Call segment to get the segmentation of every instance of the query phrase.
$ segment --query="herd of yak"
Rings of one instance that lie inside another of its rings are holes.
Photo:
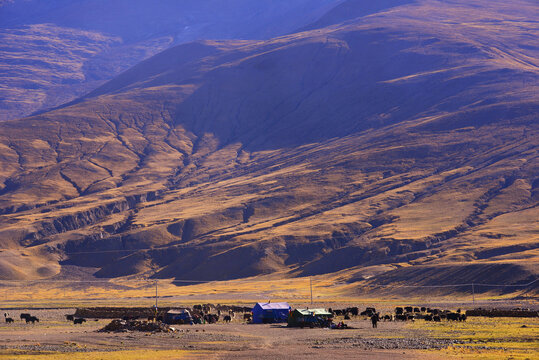
[[[25,321],[26,323],[30,323],[34,324],[37,322],[39,322],[39,318],[35,317],[37,316],[32,316],[31,314],[27,313],[21,313],[20,315],[20,319],[21,321]],[[14,323],[15,321],[13,318],[9,317],[7,313],[4,313],[5,321],[7,323]]]
[[[459,308],[455,313],[449,310],[432,309],[427,307],[417,307],[407,306],[405,307],[396,307],[394,314],[386,314],[382,316],[375,308],[367,307],[365,311],[359,313],[359,309],[354,307],[341,310],[335,310],[329,309],[329,311],[336,315],[343,315],[345,320],[350,319],[350,315],[355,316],[367,316],[374,322],[382,320],[387,321],[404,321],[420,319],[427,321],[432,321],[439,322],[445,319],[452,321],[466,321],[467,317]]]
[[[372,307],[367,307],[365,311],[360,312],[359,307],[350,307],[343,309],[329,309],[327,310],[335,316],[341,316],[346,320],[350,320],[352,316],[364,316],[370,318],[373,322],[374,328],[377,321],[406,321],[420,319],[427,321],[432,321],[439,322],[445,319],[452,321],[466,321],[467,316],[459,309],[455,312],[447,310],[433,309],[426,307],[417,307],[407,306],[405,307],[396,307],[394,313],[382,315]],[[206,305],[196,305],[189,309],[194,324],[215,323],[221,319],[225,322],[229,322],[239,314],[243,321],[250,322],[252,318],[251,308],[238,306],[233,306],[219,305],[215,306],[208,304]],[[28,313],[21,313],[20,316],[21,321],[34,324],[35,322],[39,322],[39,318]],[[66,315],[66,320],[71,321],[75,324],[82,324],[87,320],[73,315]],[[4,313],[5,323],[14,323],[15,320],[6,313]],[[149,316],[148,321],[163,321],[162,316]],[[125,315],[122,320],[133,320],[134,318]]]

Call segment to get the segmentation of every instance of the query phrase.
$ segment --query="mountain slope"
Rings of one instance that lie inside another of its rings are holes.
[[[0,255],[3,278],[47,278],[70,265],[97,268],[96,276],[113,277],[133,275],[202,280],[221,280],[272,273],[279,277],[343,272],[344,278],[353,281],[369,278],[382,282],[401,281],[414,273],[423,285],[458,279],[453,275],[465,271],[469,279],[492,281],[485,269],[508,268],[499,282],[521,284],[537,276],[538,152],[539,74],[536,9],[532,2],[518,1],[509,12],[502,1],[443,2],[425,1],[337,25],[263,41],[209,41],[180,45],[144,61],[76,102],[46,114],[0,124],[0,182],[0,232],[4,250]]]
[[[338,0],[260,0],[255,2],[246,0],[234,0],[225,2],[218,0],[166,0],[157,2],[145,0],[47,0],[18,0],[0,5],[0,121],[26,116],[70,101],[90,91],[144,59],[174,45],[200,39],[265,39],[287,33],[314,20],[328,8],[336,4]]]
[[[347,0],[337,5],[314,22],[300,29],[300,31],[304,31],[316,29],[342,23],[347,21],[381,12],[390,10],[396,7],[411,4],[416,2],[416,0],[381,0],[373,1],[351,0]]]

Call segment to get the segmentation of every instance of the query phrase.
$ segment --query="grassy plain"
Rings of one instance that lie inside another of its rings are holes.
[[[89,287],[83,283],[35,283],[31,285],[2,288],[1,313],[5,312],[17,319],[15,324],[0,323],[0,359],[74,359],[179,359],[202,358],[278,359],[357,358],[386,359],[392,357],[407,359],[535,359],[539,354],[539,319],[519,318],[487,318],[471,317],[465,322],[452,322],[432,323],[419,320],[412,322],[381,322],[378,329],[373,330],[367,318],[357,317],[347,322],[355,330],[335,331],[319,329],[294,330],[278,326],[245,324],[240,315],[228,325],[222,323],[199,326],[179,326],[181,332],[170,334],[114,333],[99,333],[95,331],[106,325],[109,320],[89,321],[80,327],[64,320],[64,314],[73,313],[75,307],[108,306],[152,306],[155,301],[155,283],[123,279],[95,284]],[[480,307],[538,307],[537,298],[509,299],[516,294],[480,294],[472,303],[472,297],[467,293],[439,296],[417,293],[406,296],[362,289],[356,284],[348,284],[333,276],[313,277],[313,304],[310,303],[310,278],[280,279],[268,278],[194,284],[176,287],[171,281],[159,281],[159,306],[190,306],[201,303],[251,305],[258,301],[288,301],[294,307],[331,307],[335,309],[351,306],[374,306],[383,314],[392,312],[395,306],[411,305],[436,307],[453,310]],[[42,322],[35,325],[27,325],[17,320],[20,312],[30,312],[39,316]],[[354,286],[357,296],[350,296]]]
[[[411,328],[427,331],[431,337],[435,338],[459,340],[464,343],[450,346],[444,351],[449,355],[469,358],[516,359],[531,359],[539,357],[539,320],[526,318],[490,318],[479,317],[468,319],[467,323],[449,322],[437,324],[426,322],[417,322],[410,324]]]
[[[350,276],[347,272],[337,274],[285,279],[280,279],[273,277],[257,277],[227,281],[192,283],[175,282],[171,280],[151,280],[129,279],[94,280],[86,282],[68,281],[0,282],[0,307],[10,308],[33,307],[59,307],[66,308],[84,306],[136,306],[150,306],[154,305],[157,285],[158,304],[164,306],[173,306],[178,303],[191,304],[208,302],[225,304],[238,303],[251,303],[267,300],[310,304],[312,287],[312,300],[316,303],[324,304],[339,303],[363,303],[396,304],[402,303],[402,299],[419,304],[444,303],[466,304],[473,307],[474,300],[476,304],[501,303],[515,299],[525,304],[537,304],[537,295],[518,289],[505,293],[496,288],[489,292],[472,294],[471,288],[455,288],[455,292],[449,293],[446,288],[409,288],[395,284],[390,287],[381,287],[362,282],[350,283],[345,280]]]
[[[41,318],[41,322],[35,325],[27,325],[17,320],[14,324],[0,323],[0,359],[41,359],[45,360],[82,359],[186,359],[197,358],[220,359],[288,359],[357,358],[386,359],[391,357],[406,359],[535,359],[539,354],[539,318],[500,318],[494,319],[470,317],[466,322],[451,322],[431,323],[420,320],[413,322],[380,322],[377,329],[372,329],[369,319],[362,317],[354,317],[346,322],[355,329],[347,330],[311,329],[292,329],[279,325],[255,325],[245,324],[241,317],[237,317],[229,324],[220,323],[209,325],[178,325],[176,333],[162,333],[150,334],[133,332],[121,333],[101,333],[96,331],[107,324],[109,320],[89,321],[82,325],[74,325],[64,319],[63,314],[72,313],[73,309],[19,310],[9,309],[10,316],[17,317],[18,312],[29,311]],[[405,299],[398,303],[352,303],[361,306],[375,306],[383,312],[390,311],[395,304],[407,304]],[[322,304],[336,308],[353,304],[335,303]],[[444,308],[461,306],[456,303],[450,304],[436,304]],[[337,317],[336,321],[343,321],[342,317]]]

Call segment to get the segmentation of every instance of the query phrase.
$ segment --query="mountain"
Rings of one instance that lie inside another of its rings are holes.
[[[341,3],[337,4],[329,11],[314,22],[297,31],[303,31],[316,29],[338,24],[358,18],[378,13],[385,11],[389,11],[397,7],[415,3],[417,0],[379,0],[375,1],[353,0],[346,0]]]
[[[0,121],[21,117],[68,102],[90,91],[139,62],[163,50],[175,45],[201,39],[266,39],[288,33],[315,20],[340,0],[233,0],[224,2],[220,0],[162,0],[157,2],[146,0],[16,0],[0,3]]]
[[[368,281],[378,284],[410,282],[426,285],[471,282],[521,284],[537,278],[539,179],[539,123],[539,45],[538,10],[532,1],[517,0],[508,7],[504,1],[458,0],[452,1],[421,1],[354,18],[329,26],[265,40],[198,41],[173,47],[142,62],[88,94],[53,111],[0,124],[0,242],[0,273],[3,278],[35,279],[69,275],[73,268],[92,268],[98,278],[128,276],[200,280],[222,280],[270,274],[280,277],[337,274],[346,281]]]

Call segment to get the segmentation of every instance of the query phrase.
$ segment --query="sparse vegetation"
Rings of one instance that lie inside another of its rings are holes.
[[[0,342],[0,359],[68,359],[135,359],[217,358],[252,357],[262,353],[271,354],[276,358],[290,358],[290,354],[299,356],[314,350],[336,358],[348,358],[364,352],[375,359],[384,359],[390,356],[414,359],[466,358],[495,359],[499,358],[534,359],[539,351],[537,346],[539,323],[538,318],[494,318],[470,317],[464,322],[452,321],[432,322],[421,320],[403,322],[380,321],[376,330],[372,329],[368,316],[352,316],[352,320],[345,320],[341,314],[335,317],[336,322],[345,321],[351,328],[346,330],[312,329],[298,329],[269,325],[247,325],[239,313],[231,323],[223,323],[199,325],[173,325],[170,332],[149,333],[136,331],[107,333],[98,331],[108,324],[110,320],[89,321],[83,325],[75,325],[63,319],[67,309],[31,310],[44,320],[41,324],[30,325],[20,322],[13,324],[0,323],[2,338]],[[405,299],[400,302],[385,303],[375,301],[361,304],[360,310],[367,306],[373,306],[382,313],[392,312],[396,305],[408,304]],[[351,302],[346,305],[327,302],[324,306],[337,309],[359,303]],[[447,308],[448,304],[431,304],[436,307]]]
[[[538,319],[522,318],[495,318],[471,317],[465,322],[447,322],[438,324],[419,322],[409,324],[410,328],[423,330],[427,332],[429,337],[447,339],[461,340],[462,344],[454,344],[447,349],[446,354],[453,356],[462,356],[469,358],[496,359],[500,358],[513,359],[532,359],[536,357],[539,351],[539,323]]]
[[[180,44],[186,39],[217,30],[198,16],[229,23],[222,0],[148,1],[1,1],[0,19],[14,27],[0,28],[0,306],[13,311],[32,309],[31,314],[6,314],[0,326],[0,358],[64,359],[207,358],[218,357],[285,358],[296,351],[304,358],[353,358],[368,352],[379,358],[535,358],[538,352],[538,319],[465,319],[464,314],[445,312],[451,323],[432,313],[415,322],[383,322],[374,330],[378,316],[347,319],[350,327],[300,330],[244,324],[247,317],[227,318],[230,322],[167,328],[145,322],[130,326],[113,321],[114,335],[96,332],[105,325],[101,320],[73,318],[75,306],[140,306],[147,320],[158,320],[158,312],[147,313],[158,290],[158,307],[211,302],[246,305],[260,300],[285,301],[305,307],[362,304],[388,310],[405,303],[443,304],[445,309],[484,306],[538,306],[539,122],[539,36],[537,3],[533,0],[371,1],[344,0],[331,10],[332,0],[239,0],[244,12],[265,20],[255,26],[227,4],[242,34],[289,34],[266,40],[209,40]],[[38,15],[80,13],[92,26],[54,23],[23,26],[27,11],[9,17],[10,10],[33,8]],[[70,100],[84,92],[86,96],[48,111],[8,122],[1,120]],[[274,22],[272,9],[283,11],[295,3],[302,14]],[[293,34],[314,14],[323,17]],[[119,31],[123,39],[93,26]],[[112,9],[106,17],[99,16],[99,8]],[[135,328],[148,330],[147,334],[130,333]],[[125,311],[107,309],[109,317]],[[411,309],[399,319],[410,321]],[[319,15],[315,3],[328,10]],[[132,68],[127,66],[153,55]]]

